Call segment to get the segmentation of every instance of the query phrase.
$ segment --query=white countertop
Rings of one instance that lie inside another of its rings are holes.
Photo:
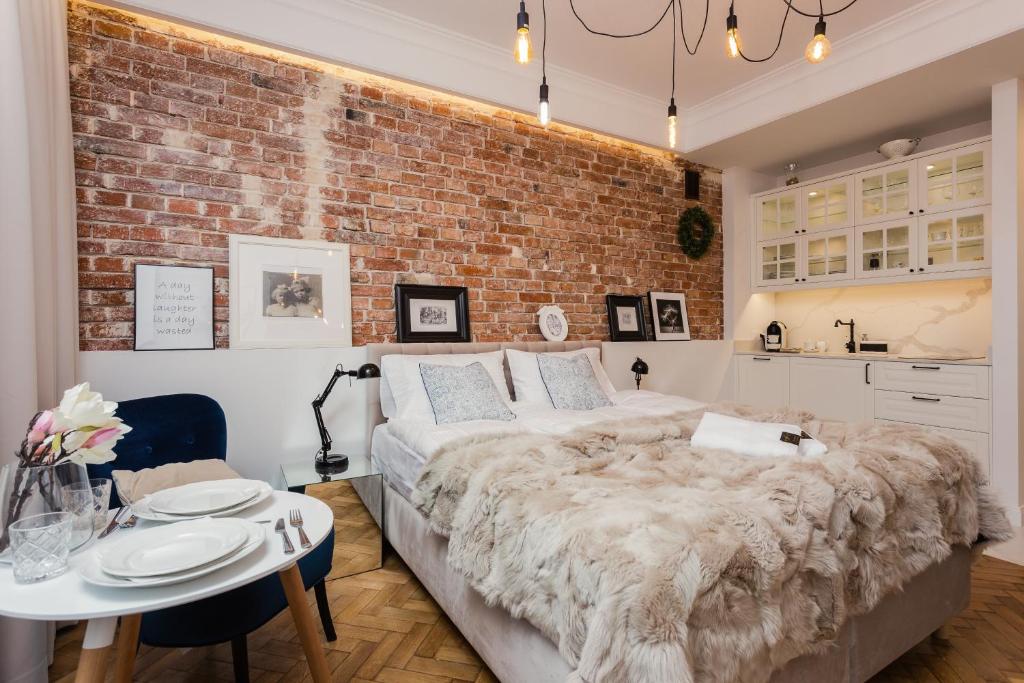
[[[941,364],[991,366],[991,360],[987,358],[982,358],[958,360],[944,360],[937,358],[902,358],[895,354],[861,353],[849,353],[844,351],[838,352],[833,351],[821,353],[817,352],[784,353],[778,352],[767,352],[763,350],[737,349],[733,353],[740,355],[777,356],[781,358],[789,358],[798,357],[843,360],[880,361],[925,364]]]

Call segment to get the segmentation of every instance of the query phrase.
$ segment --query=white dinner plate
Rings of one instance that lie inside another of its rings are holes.
[[[216,561],[238,550],[248,539],[247,529],[240,520],[220,519],[203,519],[186,521],[127,534],[124,538],[103,549],[100,555],[100,566],[105,573],[120,577],[149,577],[185,571]]]
[[[273,490],[271,486],[265,482],[256,482],[258,493],[253,497],[235,506],[207,514],[185,515],[168,514],[155,511],[150,505],[152,495],[143,498],[132,505],[131,513],[142,519],[161,522],[174,522],[211,517],[229,517],[257,504],[265,500],[272,494]]]
[[[235,507],[259,494],[259,482],[245,479],[229,479],[197,482],[162,490],[151,495],[149,508],[158,513],[189,516],[196,515],[204,515]]]
[[[238,520],[247,530],[248,538],[244,545],[235,552],[208,564],[187,571],[147,578],[121,578],[105,573],[101,567],[98,553],[94,551],[85,556],[78,570],[83,579],[88,583],[100,586],[120,588],[142,588],[178,584],[204,576],[239,561],[259,548],[265,540],[265,530],[262,525],[242,520]]]

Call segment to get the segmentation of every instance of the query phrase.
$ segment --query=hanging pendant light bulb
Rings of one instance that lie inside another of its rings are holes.
[[[546,127],[550,122],[549,101],[548,96],[549,92],[545,77],[542,81],[539,92],[539,99],[538,118],[541,125]]]
[[[675,149],[677,145],[677,108],[673,98],[671,98],[668,108],[668,132],[669,146],[671,149]]]
[[[529,17],[525,7],[525,2],[524,0],[519,3],[520,6],[517,15],[517,30],[515,42],[514,53],[515,61],[520,64],[528,64],[532,57],[532,44],[530,36]]]
[[[727,55],[731,58],[735,58],[739,57],[742,49],[741,39],[738,30],[738,19],[734,13],[733,4],[730,2],[730,10],[727,19]]]
[[[831,44],[826,35],[826,23],[822,14],[815,26],[814,32],[814,36],[807,46],[805,53],[805,57],[808,62],[815,64],[822,62],[831,54]]]

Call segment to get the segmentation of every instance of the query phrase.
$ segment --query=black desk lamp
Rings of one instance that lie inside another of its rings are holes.
[[[322,393],[313,400],[312,404],[322,445],[315,456],[315,469],[322,473],[336,473],[346,471],[348,464],[348,457],[341,454],[330,454],[332,439],[325,426],[321,411],[323,405],[340,377],[349,376],[351,386],[351,378],[362,379],[377,378],[381,376],[379,367],[371,363],[365,363],[356,371],[350,370],[346,371],[341,364],[337,365],[332,376]]]
[[[641,380],[643,375],[647,375],[649,372],[649,365],[638,356],[632,365],[631,370],[634,374],[638,391],[640,388]]]

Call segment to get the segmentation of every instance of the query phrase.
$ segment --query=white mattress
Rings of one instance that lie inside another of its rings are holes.
[[[439,425],[427,422],[393,420],[374,428],[371,444],[371,457],[393,488],[408,499],[422,468],[433,454],[444,445],[462,437],[491,433],[529,433],[564,434],[578,428],[604,421],[659,415],[698,408],[705,404],[690,399],[647,391],[627,390],[612,394],[612,406],[588,411],[557,410],[544,407],[511,405],[518,418],[513,421],[499,421],[485,420]]]

